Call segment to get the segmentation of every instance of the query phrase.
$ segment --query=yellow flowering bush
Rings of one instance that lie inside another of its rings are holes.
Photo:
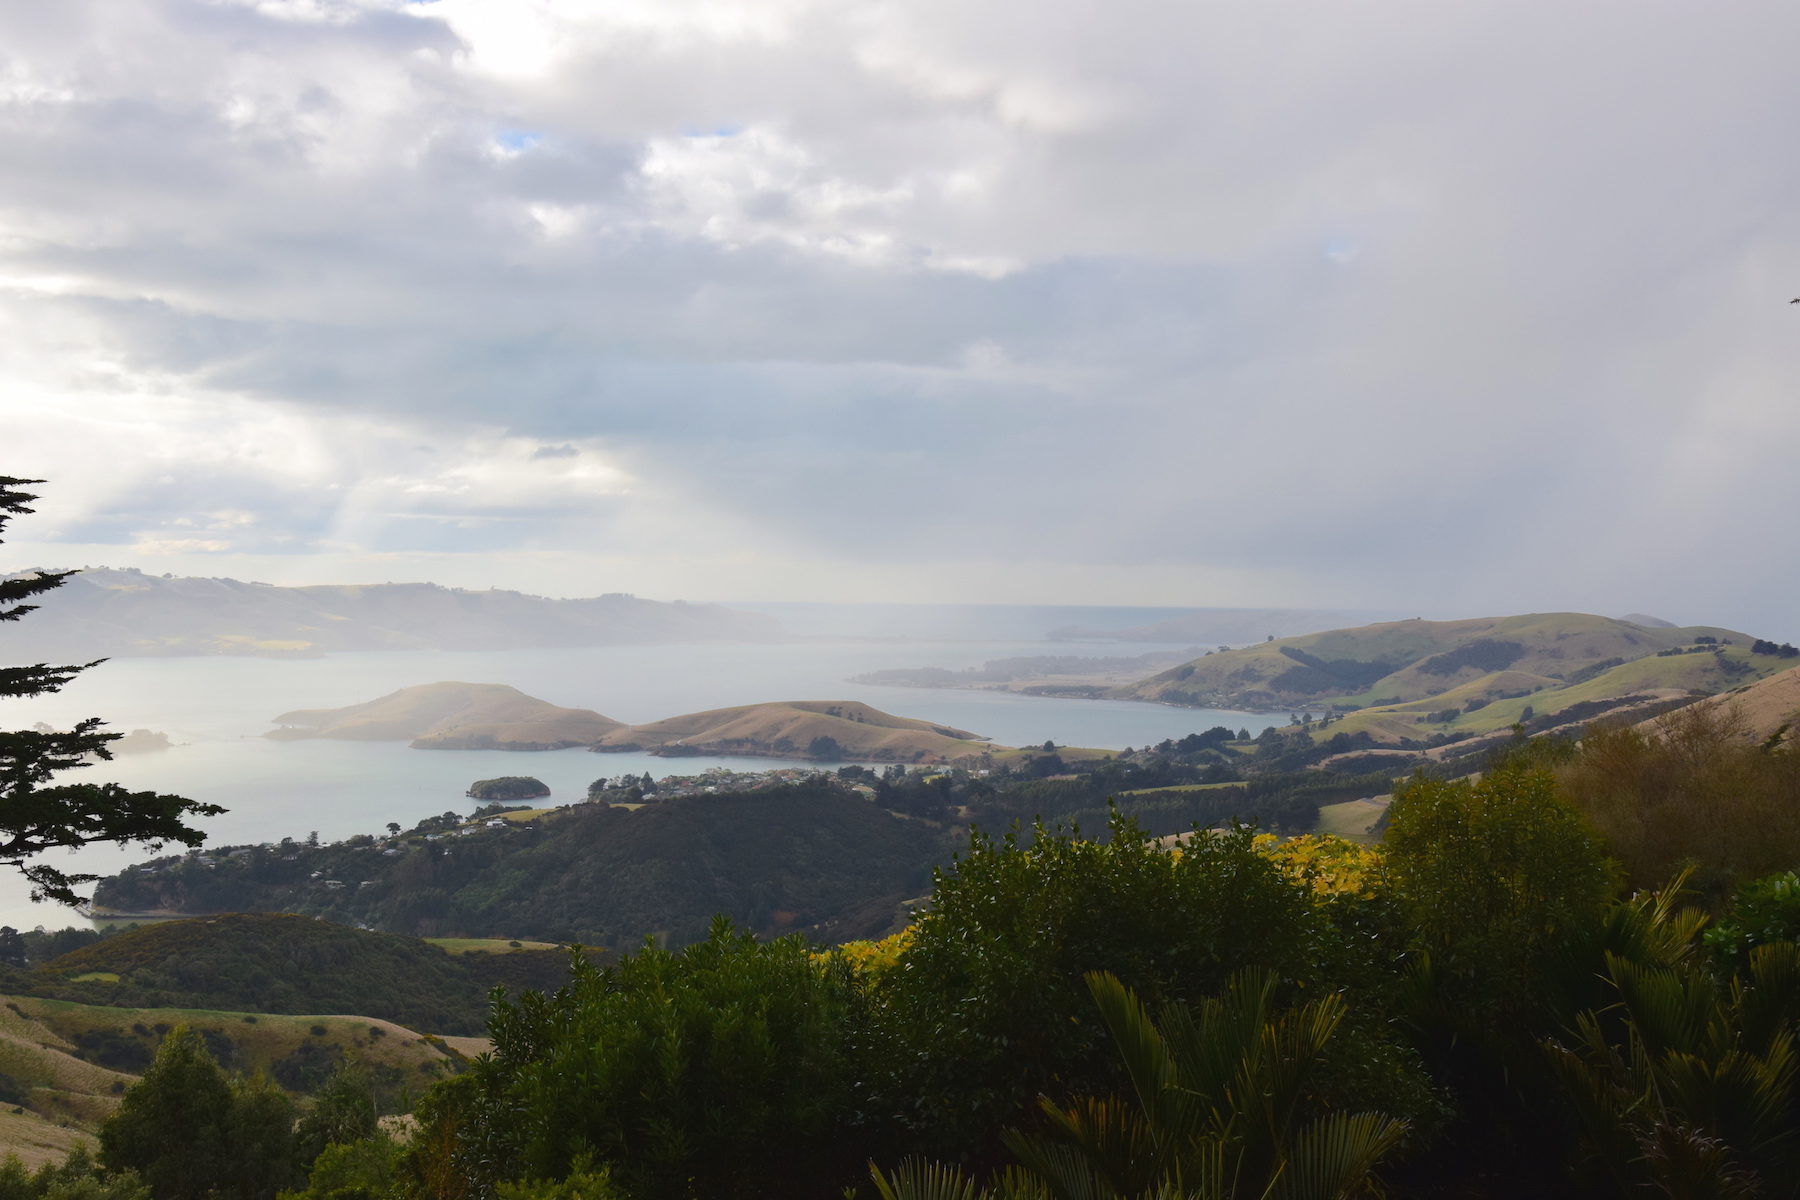
[[[842,944],[831,952],[841,956],[849,964],[858,981],[871,982],[896,965],[900,957],[914,942],[916,926],[909,926],[899,932],[878,941],[861,940]]]
[[[1333,835],[1309,835],[1283,840],[1267,834],[1256,837],[1257,848],[1280,865],[1291,878],[1307,884],[1318,899],[1339,895],[1367,897],[1374,893],[1376,876],[1381,860],[1381,847],[1360,845]]]

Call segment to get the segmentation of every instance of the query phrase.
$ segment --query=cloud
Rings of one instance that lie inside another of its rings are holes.
[[[654,579],[674,556],[706,561],[717,595],[860,588],[876,599],[927,565],[946,599],[1041,599],[1101,577],[1119,599],[1496,609],[1580,607],[1779,623],[1800,570],[1760,520],[1800,501],[1795,379],[1799,168],[1784,150],[1799,86],[1783,56],[1800,16],[1770,2],[1705,12],[1678,5],[1176,4],[1162,0],[834,5],[810,0],[435,0],[68,0],[0,11],[0,409],[25,472],[58,475],[43,511],[46,543],[275,556],[332,570],[361,555],[549,556],[577,589],[584,554]]]

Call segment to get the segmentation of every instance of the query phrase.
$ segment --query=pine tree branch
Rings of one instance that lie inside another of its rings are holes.
[[[102,659],[87,664],[54,666],[41,663],[26,667],[0,667],[0,697],[27,697],[56,692],[82,671],[107,661]]]
[[[99,876],[66,873],[30,859],[56,848],[72,849],[99,842],[144,844],[154,851],[171,841],[195,848],[206,840],[206,834],[187,825],[185,819],[220,815],[225,809],[174,795],[131,791],[116,783],[45,786],[56,774],[112,758],[108,745],[123,735],[104,732],[99,718],[88,718],[66,732],[44,730],[0,731],[0,863],[20,870],[32,885],[31,898],[75,905],[84,901],[74,888],[95,881]],[[57,691],[88,667],[99,665],[104,659],[82,665],[0,667],[0,696],[34,696]],[[0,621],[15,621],[37,607],[15,602],[59,587],[73,572],[38,572],[0,581],[0,613]],[[0,476],[0,532],[13,516],[34,512],[27,504],[38,496],[19,489],[43,481]]]
[[[73,570],[58,572],[39,571],[32,574],[0,580],[0,604],[6,604],[59,588],[66,579],[80,572]],[[16,604],[10,608],[0,608],[0,621],[16,621],[29,612],[38,610],[38,605]]]

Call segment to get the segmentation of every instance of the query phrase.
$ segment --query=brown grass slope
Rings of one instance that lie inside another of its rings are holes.
[[[1786,740],[1792,739],[1791,729],[1800,725],[1800,667],[1793,667],[1747,685],[1736,688],[1700,703],[1708,707],[1721,710],[1734,710],[1741,720],[1745,736],[1760,743],[1786,726],[1791,730]],[[1656,726],[1654,721],[1640,725],[1645,732],[1652,732]]]
[[[313,1091],[339,1060],[362,1064],[382,1093],[416,1092],[460,1066],[461,1060],[488,1048],[484,1039],[444,1039],[424,1036],[392,1022],[358,1016],[320,1015],[282,1016],[196,1009],[103,1007],[30,997],[0,997],[0,1141],[0,1153],[15,1152],[29,1165],[60,1158],[77,1145],[93,1146],[90,1134],[113,1112],[122,1093],[150,1063],[163,1037],[178,1024],[200,1032],[213,1056],[230,1071],[260,1072],[291,1093]]]
[[[1404,703],[1436,697],[1505,670],[1518,686],[1560,687],[1584,669],[1611,659],[1634,660],[1708,636],[1747,645],[1750,636],[1718,627],[1650,628],[1625,621],[1579,613],[1549,613],[1443,622],[1418,620],[1383,623],[1277,640],[1242,649],[1215,653],[1110,693],[1115,697],[1183,704],[1275,710],[1333,700]]]
[[[623,725],[590,710],[559,707],[528,696],[509,686],[446,681],[406,688],[372,701],[335,709],[295,710],[273,718],[280,727],[264,736],[280,739],[317,738],[378,741],[409,740],[413,748],[437,749],[553,750],[589,744]]]
[[[644,750],[661,756],[716,755],[910,762],[944,762],[982,753],[992,748],[978,734],[921,720],[898,717],[854,701],[798,701],[757,704],[682,715],[638,726],[617,728],[598,739],[595,750]],[[820,746],[820,739],[831,739],[831,747]]]

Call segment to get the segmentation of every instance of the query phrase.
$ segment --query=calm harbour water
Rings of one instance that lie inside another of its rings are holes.
[[[785,763],[766,759],[662,759],[640,754],[598,755],[581,750],[540,753],[412,750],[402,742],[274,741],[261,737],[281,711],[361,703],[403,687],[442,680],[506,684],[558,705],[588,708],[629,724],[724,706],[779,700],[859,700],[894,714],[957,726],[1003,744],[1065,744],[1116,749],[1149,744],[1222,724],[1259,730],[1287,716],[1186,709],[1150,704],[1041,698],[990,692],[881,687],[846,683],[847,677],[883,668],[972,666],[997,657],[1043,653],[1118,654],[1114,647],[1009,641],[807,643],[771,646],[645,646],[491,652],[371,652],[292,661],[245,658],[120,659],[93,669],[59,695],[0,702],[0,728],[22,728],[42,720],[62,729],[81,717],[100,716],[119,732],[142,727],[169,734],[174,749],[121,757],[81,773],[84,778],[179,794],[225,806],[231,811],[204,824],[214,843],[274,841],[316,831],[327,841],[473,805],[462,793],[473,780],[508,774],[532,774],[553,789],[552,804],[579,800],[595,777],[648,772],[657,778],[718,765],[757,771]],[[0,924],[55,927],[79,921],[69,909],[28,903],[26,887],[9,871],[0,873]],[[148,856],[139,849],[96,848],[51,859],[59,867],[104,874]],[[1133,654],[1164,647],[1134,643]]]

